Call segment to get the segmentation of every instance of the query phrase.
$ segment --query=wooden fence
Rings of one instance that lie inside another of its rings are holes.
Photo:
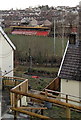
[[[25,78],[17,77],[11,77],[3,76],[5,77],[1,76],[2,80],[2,86],[3,88],[7,87],[10,88],[14,87],[25,80]]]
[[[51,97],[55,98],[66,103],[76,104],[79,106],[81,106],[81,97],[79,97],[67,94],[56,91],[51,90],[49,89],[45,89],[45,91],[42,91],[41,94],[46,94],[47,91],[48,96]],[[77,99],[79,100],[74,100]],[[63,94],[63,98],[62,96]],[[50,94],[51,93],[53,94]],[[56,94],[57,94],[57,95],[56,96]],[[71,102],[72,102],[73,103],[71,103]]]
[[[23,100],[22,100],[25,95],[19,94],[14,93],[16,92],[12,92],[13,91],[19,91],[20,93],[24,92],[25,94],[28,93],[28,79],[27,79],[15,87],[11,89],[11,104],[11,108],[14,112],[15,110],[14,115],[14,119],[18,118],[17,117],[17,113],[19,112],[25,114],[27,114],[31,116],[37,117],[43,119],[49,119],[50,120],[50,118],[46,116],[43,115],[43,110],[47,109],[47,107],[29,107],[25,106],[27,107],[24,106],[23,108],[22,103]],[[34,109],[41,110],[41,115],[30,111],[28,110],[33,110]],[[26,99],[26,101],[29,96],[26,96],[26,98],[24,100]]]
[[[58,85],[60,80],[60,79],[57,78],[47,86],[44,90],[45,91],[39,91],[39,93],[30,93],[28,90],[28,79],[21,78],[15,77],[11,78],[13,77],[4,77],[3,80],[3,85],[6,86],[16,86],[10,90],[11,106],[11,108],[14,112],[14,119],[16,119],[19,112],[25,114],[36,117],[43,119],[47,119],[52,120],[52,118],[48,117],[43,115],[43,110],[47,109],[47,107],[33,107],[23,106],[23,100],[25,103],[25,99],[27,104],[28,99],[33,100],[34,100],[34,102],[38,103],[39,106],[38,100],[42,104],[46,102],[62,106],[63,107],[66,109],[66,118],[69,120],[71,119],[71,110],[79,110],[77,111],[81,112],[81,106],[76,105],[74,104],[70,104],[69,101],[73,101],[72,102],[81,104],[81,101],[75,101],[77,100],[71,99],[68,97],[70,96],[74,98],[77,96],[73,96],[62,93],[55,91],[54,90],[59,88],[54,86],[57,85]],[[41,112],[41,114],[38,114],[30,111],[28,110],[32,110],[34,109],[39,109]],[[65,97],[60,96],[62,95],[65,95]],[[80,100],[81,100],[81,98],[79,98]],[[56,79],[56,83],[55,81]],[[49,89],[50,88],[52,89]],[[63,100],[65,101],[62,101]]]
[[[66,102],[63,102],[57,99],[56,98],[55,96],[50,94],[50,92],[48,95],[48,90],[45,90],[45,94],[44,95],[38,94],[34,94],[29,92],[25,93],[27,92],[20,91],[17,89],[13,89],[12,88],[11,93],[14,93],[15,98],[14,107],[10,108],[15,111],[15,115],[14,114],[15,117],[14,118],[18,117],[16,115],[17,115],[17,111],[18,112],[26,114],[40,118],[45,119],[50,119],[51,120],[51,118],[46,116],[43,116],[42,114],[42,116],[38,114],[29,112],[30,111],[25,110],[24,111],[22,107],[17,107],[17,100],[19,95],[20,95],[32,98],[45,102],[45,101],[49,103],[53,103],[57,105],[58,106],[59,105],[65,108],[66,110],[66,118],[69,120],[71,119],[71,113],[70,113],[72,108],[72,110],[77,110],[81,112],[81,107],[76,105],[71,104],[67,102],[69,100],[67,99],[66,98]],[[40,108],[43,109],[45,108]]]
[[[13,93],[12,92],[10,96],[11,100],[11,106],[14,107],[15,107],[16,103],[18,105],[16,106],[21,106],[22,105],[22,101],[23,97],[22,95],[18,95],[17,97],[17,101],[16,99],[16,95]],[[28,91],[28,79],[26,79],[26,80],[19,84],[13,88],[11,89],[14,90],[27,93]]]
[[[56,77],[52,82],[48,84],[45,88],[46,89],[54,90],[54,91],[59,89],[60,87],[60,78]]]

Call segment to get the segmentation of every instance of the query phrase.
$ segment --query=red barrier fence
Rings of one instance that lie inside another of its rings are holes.
[[[44,36],[48,36],[49,35],[49,31],[36,31],[24,30],[25,31],[21,30],[15,30],[11,32],[13,33],[11,34],[18,34],[31,35]]]

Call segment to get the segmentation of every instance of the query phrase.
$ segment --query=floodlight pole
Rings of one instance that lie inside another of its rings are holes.
[[[64,48],[64,20],[63,22],[64,18],[63,16],[62,21],[62,54],[63,56]]]
[[[55,18],[54,21],[54,57],[56,53],[55,48]]]

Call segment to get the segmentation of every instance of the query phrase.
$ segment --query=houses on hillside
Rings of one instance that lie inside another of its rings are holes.
[[[74,7],[62,6],[53,7],[45,6],[39,6],[37,7],[33,7],[35,8],[30,7],[22,10],[20,9],[12,10],[14,9],[8,10],[0,10],[0,14],[2,17],[3,20],[4,18],[4,24],[5,26],[16,25],[20,24],[21,20],[24,18],[26,18],[30,20],[34,19],[38,21],[43,21],[47,19],[51,22],[53,22],[54,19],[57,19],[59,22],[61,18],[66,19],[67,16],[68,18],[68,13],[72,14],[70,15],[74,14],[73,15],[78,12],[78,6]],[[67,23],[68,25],[68,22]]]
[[[16,50],[16,47],[14,45],[5,33],[1,27],[0,28],[0,69],[2,76],[6,76],[4,75],[8,76],[13,77],[13,73],[14,63],[14,50]]]
[[[23,19],[22,19],[20,24],[23,25],[35,27],[36,26],[43,26],[50,27],[52,25],[52,21],[51,23],[48,19],[41,21],[39,21],[35,19],[34,18],[30,20],[31,19],[25,18]]]

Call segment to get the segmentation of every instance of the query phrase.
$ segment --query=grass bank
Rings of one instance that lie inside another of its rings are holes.
[[[55,54],[55,56],[62,56],[62,47],[63,49],[62,44],[62,38],[56,38],[55,43],[55,52],[54,49],[54,39],[51,37],[37,36],[32,36],[20,35],[16,35],[8,34],[9,37],[15,45],[17,49],[17,50],[21,56],[26,57],[29,53],[29,47],[31,50],[31,55],[33,56],[37,56],[39,54],[43,55],[41,56],[46,56],[51,57],[49,56],[54,56],[54,52]],[[65,37],[64,42],[64,48],[65,48],[67,40]]]

